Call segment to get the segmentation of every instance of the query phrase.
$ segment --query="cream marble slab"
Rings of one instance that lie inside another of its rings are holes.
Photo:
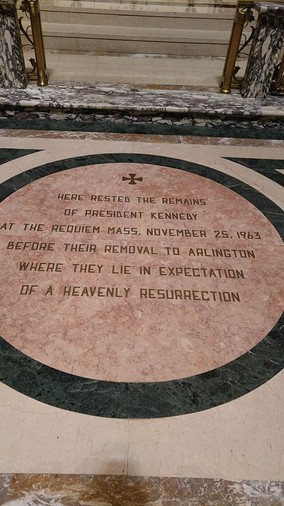
[[[282,421],[284,415],[282,393],[284,382],[284,375],[280,374],[263,386],[240,399],[226,405],[200,413],[165,419],[125,421],[86,416],[53,408],[28,398],[3,385],[0,386],[0,399],[5,411],[5,417],[1,417],[0,428],[5,437],[1,442],[1,453],[0,472],[41,473],[124,474],[142,476],[185,476],[203,478],[218,478],[234,480],[254,479],[259,480],[283,480],[283,454]]]
[[[222,73],[224,62],[224,58],[173,58],[157,57],[153,58],[142,55],[134,57],[128,56],[120,56],[90,55],[84,54],[80,56],[68,53],[53,53],[47,50],[47,59],[50,79],[55,80],[72,80],[76,79],[83,81],[93,80],[97,82],[126,83],[144,85],[149,84],[162,85],[203,86],[205,82],[207,86],[218,86],[219,77]],[[25,52],[27,61],[31,56],[30,52]]]
[[[79,5],[83,8],[95,7],[97,9],[107,10],[105,9],[122,11],[131,10],[138,12],[175,12],[179,13],[186,12],[194,8],[203,8],[205,12],[210,12],[214,9],[217,11],[223,11],[227,8],[233,8],[237,5],[235,0],[227,0],[221,4],[218,2],[207,2],[203,0],[195,0],[193,6],[193,2],[188,2],[187,0],[163,1],[148,2],[145,0],[139,2],[114,0],[107,1],[99,0],[81,0]],[[41,3],[45,6],[49,6],[70,7],[70,8],[75,7],[73,0],[45,0]]]

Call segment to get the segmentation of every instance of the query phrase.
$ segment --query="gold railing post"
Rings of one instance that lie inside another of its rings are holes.
[[[228,48],[224,67],[220,89],[221,93],[231,93],[231,85],[238,51],[240,44],[243,29],[246,18],[246,13],[239,10],[238,6],[234,19],[234,23],[232,29],[230,40]]]
[[[28,5],[30,17],[33,38],[35,55],[37,70],[38,81],[37,79],[38,86],[45,86],[48,84],[48,80],[46,70],[46,62],[42,31],[39,2],[38,0],[28,0]]]

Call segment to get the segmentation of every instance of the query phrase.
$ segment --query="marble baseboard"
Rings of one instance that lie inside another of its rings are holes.
[[[231,506],[282,506],[284,499],[284,484],[280,482],[246,481],[238,482],[208,479],[141,477],[102,475],[97,476],[87,475],[50,475],[15,474],[11,475],[0,475],[0,505],[5,506],[12,505],[23,506],[57,504],[63,506],[91,505],[96,506],[172,506],[176,505],[183,506]]]
[[[165,116],[182,118],[186,121],[198,119],[212,120],[213,119],[245,121],[270,119],[282,120],[284,116],[283,97],[268,96],[266,100],[245,99],[237,93],[226,95],[220,93],[215,89],[193,88],[189,90],[181,89],[164,89],[142,88],[136,89],[128,85],[119,85],[67,82],[57,81],[44,88],[39,88],[34,85],[29,85],[27,89],[0,90],[0,111],[35,111],[80,114],[117,114],[122,116],[127,120],[135,115],[143,118],[147,115],[151,117],[156,116],[156,121],[163,120]]]
[[[167,136],[167,143],[170,136],[174,136],[176,143],[179,138],[182,143],[184,136],[206,137],[207,141],[217,136],[234,138],[284,140],[284,124],[282,118],[274,119],[264,118],[255,119],[248,117],[243,119],[224,117],[209,118],[203,117],[183,117],[179,115],[157,114],[125,114],[121,111],[105,113],[100,112],[94,113],[87,113],[61,111],[19,110],[8,108],[0,111],[0,129],[13,129],[18,136],[21,130],[31,130],[31,135],[34,135],[34,131],[45,131],[49,137],[54,131],[63,133],[68,128],[69,136],[82,136],[83,132],[88,133],[96,132],[96,136],[112,130],[113,135],[140,134],[154,136]]]

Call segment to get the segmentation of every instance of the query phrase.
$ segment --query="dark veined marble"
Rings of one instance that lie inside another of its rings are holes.
[[[219,118],[211,118],[184,116],[177,114],[162,113],[158,116],[149,114],[143,115],[130,113],[126,116],[122,110],[114,113],[106,112],[102,114],[88,112],[88,114],[67,112],[27,111],[6,110],[0,111],[0,134],[2,129],[36,130],[79,132],[92,132],[159,135],[172,135],[179,136],[190,135],[198,137],[214,137],[235,138],[284,140],[284,108],[283,111],[283,118],[272,120],[268,118],[255,120],[251,117],[233,118],[224,116]]]
[[[15,0],[0,0],[0,86],[6,88],[23,88],[27,86],[27,81],[21,41],[18,21],[16,9],[16,4]]]
[[[283,44],[284,36],[284,9],[282,5],[274,4],[259,3],[255,5],[259,11],[259,16],[246,69],[242,89],[242,96],[249,98],[253,97],[264,98],[269,91],[275,69],[279,61],[280,53]]]
[[[247,100],[238,93],[234,93],[226,95],[220,93],[217,87],[213,89],[162,89],[142,88],[137,89],[129,85],[123,85],[97,84],[89,82],[77,82],[51,81],[47,87],[39,88],[34,85],[30,85],[24,90],[17,89],[0,91],[0,107],[2,111],[9,110],[26,111],[55,112],[60,114],[64,111],[73,114],[87,114],[98,113],[103,115],[115,112],[119,118],[123,114],[125,118],[137,115],[141,117],[149,115],[158,117],[165,114],[171,117],[176,115],[188,119],[203,118],[207,119],[222,118],[244,120],[270,119],[284,117],[283,104],[283,98],[271,96],[264,100]]]

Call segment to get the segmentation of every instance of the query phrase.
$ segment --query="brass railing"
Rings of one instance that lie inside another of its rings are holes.
[[[36,76],[38,86],[46,86],[48,83],[47,71],[45,53],[42,30],[39,1],[37,0],[22,0],[20,8],[30,20],[30,26],[26,30],[23,26],[22,17],[19,18],[20,28],[22,33],[25,37],[29,44],[33,47],[35,55],[35,59],[31,59],[30,62],[33,68],[31,72],[27,72],[28,79],[32,79]],[[31,35],[29,32],[29,28],[31,28]]]
[[[237,59],[240,53],[241,41],[244,27],[246,22],[253,21],[253,15],[250,6],[243,7],[239,1],[237,8],[234,19],[231,34],[231,36],[228,48],[221,82],[220,87],[220,91],[223,93],[231,93],[232,86],[239,87],[239,83],[237,79],[236,75],[239,69],[236,65]]]

